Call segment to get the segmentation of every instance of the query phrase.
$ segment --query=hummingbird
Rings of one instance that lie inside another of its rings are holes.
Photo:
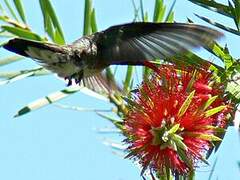
[[[81,82],[90,89],[98,92],[102,91],[109,92],[111,89],[107,81],[102,72],[107,67],[111,65],[140,65],[144,66],[148,61],[153,61],[156,59],[168,59],[178,54],[183,53],[193,48],[203,46],[207,46],[215,40],[223,36],[221,32],[205,26],[186,23],[161,23],[139,22],[135,22],[112,26],[105,30],[89,35],[84,36],[70,44],[65,45],[61,45],[45,42],[41,42],[19,38],[15,38],[7,42],[3,47],[8,50],[17,54],[34,59],[41,65],[59,76],[68,80],[68,85],[71,85],[73,80],[77,84]]]

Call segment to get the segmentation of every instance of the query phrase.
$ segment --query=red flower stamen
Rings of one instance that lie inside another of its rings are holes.
[[[223,96],[223,92],[218,84],[211,79],[211,72],[204,70],[199,71],[186,69],[178,70],[173,66],[164,66],[158,67],[148,62],[147,66],[152,68],[155,72],[148,81],[143,82],[138,91],[131,100],[135,102],[129,105],[129,111],[124,120],[125,128],[126,141],[129,145],[128,149],[129,153],[128,157],[136,159],[143,166],[143,171],[148,169],[152,172],[164,173],[168,168],[171,172],[186,173],[195,168],[198,161],[203,161],[206,153],[211,147],[211,142],[221,140],[216,135],[215,129],[218,127],[222,128],[226,125],[227,115],[229,112],[229,107]],[[215,88],[220,90],[214,90]]]

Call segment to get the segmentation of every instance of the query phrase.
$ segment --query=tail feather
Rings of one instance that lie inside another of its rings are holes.
[[[3,46],[5,49],[23,56],[31,58],[37,61],[40,65],[53,72],[58,74],[61,77],[65,77],[70,76],[78,71],[74,64],[70,63],[68,58],[70,49],[66,46],[60,46],[56,44],[46,43],[23,39],[16,38],[11,40]]]
[[[44,50],[52,51],[55,52],[59,52],[59,53],[63,52],[63,49],[58,46],[54,44],[46,43],[35,41],[23,39],[16,38],[9,41],[9,42],[2,46],[6,49],[17,54],[27,57],[35,58],[39,59],[43,59],[40,57],[32,57],[31,54],[31,49],[38,49],[39,51]]]

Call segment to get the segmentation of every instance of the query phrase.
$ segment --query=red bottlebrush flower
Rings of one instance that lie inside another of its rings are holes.
[[[151,68],[156,72],[151,76],[149,80],[145,80],[139,88],[138,92],[134,94],[132,98],[128,100],[129,104],[129,111],[126,116],[124,122],[124,132],[127,138],[125,142],[129,144],[128,149],[129,153],[127,157],[136,159],[143,168],[143,173],[147,168],[152,172],[163,174],[170,170],[173,173],[185,174],[194,169],[197,165],[198,161],[206,162],[204,156],[211,147],[212,141],[220,141],[221,139],[216,136],[218,130],[222,128],[226,125],[227,118],[226,114],[229,113],[229,106],[226,100],[224,99],[221,85],[213,81],[211,72],[204,70],[190,70],[188,69],[178,70],[173,66],[166,66],[156,67],[150,63]]]

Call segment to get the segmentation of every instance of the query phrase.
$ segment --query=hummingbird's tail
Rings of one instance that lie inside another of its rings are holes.
[[[66,47],[68,46],[60,46],[60,45],[43,42],[34,41],[30,40],[24,39],[15,38],[6,43],[3,47],[8,50],[17,54],[34,59],[35,60],[42,66],[51,71],[58,74],[61,77],[67,77],[77,72],[76,67],[72,64],[69,62],[69,58],[68,57],[70,53],[69,54],[70,49]]]
[[[10,51],[23,56],[32,58],[40,60],[46,59],[46,54],[42,53],[45,51],[45,53],[48,51],[52,53],[64,53],[63,49],[62,47],[55,44],[45,43],[47,42],[40,42],[31,40],[16,38],[9,41],[4,45],[2,46],[6,49]]]
[[[69,86],[74,78],[76,83],[82,84],[86,87],[96,92],[101,93],[109,94],[113,89],[114,91],[118,90],[117,85],[110,80],[106,78],[106,76],[102,73],[97,73],[87,77],[83,76],[82,72],[82,68],[75,65],[71,59],[70,55],[72,50],[67,46],[60,46],[60,45],[43,42],[39,42],[30,40],[15,38],[6,43],[3,47],[8,50],[17,54],[34,59],[44,67],[49,70],[57,74],[61,77],[69,80]]]

